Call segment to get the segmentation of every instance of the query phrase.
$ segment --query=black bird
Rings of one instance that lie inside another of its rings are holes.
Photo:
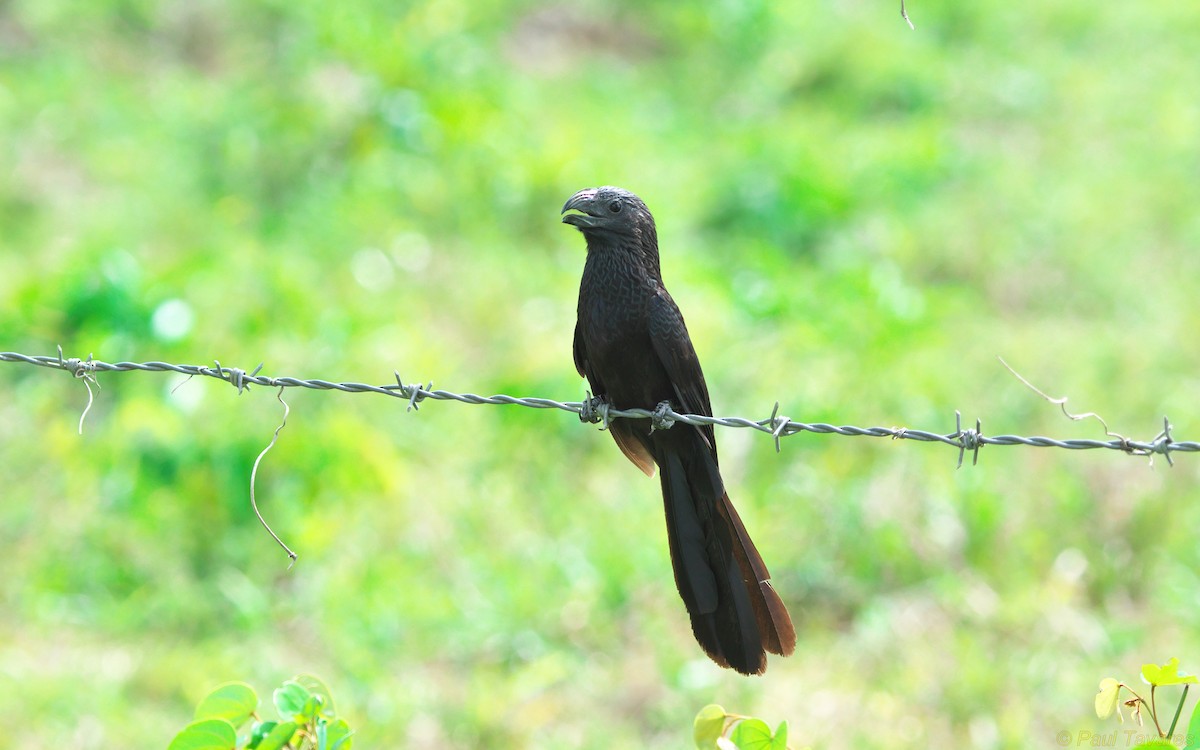
[[[564,204],[562,222],[577,226],[586,238],[587,256],[581,281],[573,348],[576,369],[587,378],[594,394],[616,409],[641,408],[653,410],[664,400],[680,413],[712,415],[707,385],[682,316],[662,281],[655,222],[641,198],[617,186],[580,190]],[[766,651],[785,656],[793,653],[796,633],[786,608],[769,582],[769,573],[727,495],[720,473],[713,427],[678,423],[669,429],[652,431],[650,419],[620,419],[611,421],[608,429],[624,454],[648,476],[659,468],[672,563],[677,587],[689,613],[694,634],[704,651],[718,664],[745,674],[760,674],[766,669]]]

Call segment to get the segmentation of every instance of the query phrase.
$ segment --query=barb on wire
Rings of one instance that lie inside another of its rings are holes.
[[[58,352],[58,363],[61,368],[71,371],[74,377],[82,380],[89,394],[88,402],[80,416],[77,430],[79,435],[83,435],[83,425],[87,415],[94,404],[94,394],[90,384],[95,384],[97,389],[102,388],[94,375],[94,361],[92,353],[85,361],[75,358],[64,360],[62,348],[60,344],[57,348]]]
[[[780,438],[790,419],[786,417],[779,417],[779,411],[780,405],[777,400],[774,404],[768,424],[771,428],[771,432],[777,454],[781,453],[781,449]]]
[[[1161,452],[1164,456],[1170,467],[1174,466],[1170,452],[1167,448],[1173,441],[1171,437],[1171,425],[1168,418],[1164,415],[1163,422],[1164,428],[1152,442],[1156,447],[1156,452]],[[1151,461],[1153,460],[1153,456],[1151,456]]]
[[[971,450],[973,454],[972,466],[977,465],[979,450],[982,446],[981,420],[977,418],[975,428],[963,431],[961,425],[961,414],[957,409],[955,413],[956,421],[956,436],[960,439],[958,460],[956,468],[961,468],[966,451]]]
[[[242,389],[251,384],[282,388],[295,387],[356,393],[374,393],[404,400],[414,409],[418,402],[426,399],[483,405],[515,405],[530,408],[563,410],[579,415],[583,421],[608,423],[615,418],[659,418],[665,430],[667,422],[752,429],[772,436],[778,445],[779,439],[804,432],[852,437],[880,437],[947,444],[963,454],[971,450],[976,461],[981,446],[1011,446],[1052,447],[1073,450],[1108,449],[1141,456],[1169,455],[1179,452],[1200,452],[1200,442],[1175,440],[1170,434],[1170,424],[1166,421],[1163,431],[1150,441],[1136,441],[1104,429],[1110,440],[1076,439],[1061,440],[1040,436],[1027,437],[1012,435],[987,436],[982,434],[979,419],[974,429],[962,430],[961,415],[956,418],[955,431],[946,434],[902,427],[862,427],[800,422],[778,414],[777,407],[767,419],[755,420],[739,417],[716,417],[680,413],[672,409],[615,409],[600,397],[581,402],[564,402],[551,399],[501,395],[485,396],[434,389],[432,384],[404,384],[397,375],[395,384],[378,385],[285,377],[270,377],[229,368],[172,364],[154,361],[145,363],[68,360],[51,356],[34,356],[0,351],[0,361],[67,370],[76,374],[82,366],[91,374],[99,372],[152,371],[173,372],[189,376],[201,375],[222,380]]]

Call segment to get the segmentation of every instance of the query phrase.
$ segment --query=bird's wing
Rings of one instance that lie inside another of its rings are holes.
[[[701,366],[693,346],[680,310],[666,290],[660,287],[650,303],[649,314],[650,337],[657,355],[671,382],[677,401],[671,405],[679,412],[711,416],[712,412],[709,395]],[[712,426],[701,426],[700,431],[705,436],[714,455],[716,451]]]
[[[648,476],[653,476],[655,463],[650,451],[634,433],[628,420],[616,420],[607,426],[615,441],[627,458]],[[579,374],[587,379],[595,396],[607,397],[607,393],[601,380],[591,369],[580,327],[577,322],[574,335],[573,355],[576,368]]]
[[[579,324],[578,321],[574,331],[573,348],[573,357],[575,366],[579,375],[588,378],[590,384],[592,380],[591,374],[587,372],[587,363],[586,352]]]

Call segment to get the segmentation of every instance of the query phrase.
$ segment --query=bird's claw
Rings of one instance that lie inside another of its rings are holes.
[[[672,410],[670,401],[664,400],[657,405],[651,418],[651,431],[670,429],[674,424],[676,420],[669,416]]]
[[[590,423],[603,423],[602,429],[608,429],[609,423],[608,411],[610,406],[605,396],[593,396],[589,393],[587,399],[582,402],[579,414],[579,418],[581,422]]]

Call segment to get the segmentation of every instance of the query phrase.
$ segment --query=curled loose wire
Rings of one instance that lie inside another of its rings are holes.
[[[250,478],[250,499],[253,511],[262,525],[271,536],[282,548],[286,553],[290,560],[288,568],[292,567],[298,556],[271,528],[259,510],[256,500],[255,492],[256,476],[261,460],[275,445],[279,437],[280,431],[286,426],[290,408],[283,398],[283,386],[278,389],[277,398],[284,407],[284,414],[281,422],[275,430],[271,441],[258,456],[254,462]]]

